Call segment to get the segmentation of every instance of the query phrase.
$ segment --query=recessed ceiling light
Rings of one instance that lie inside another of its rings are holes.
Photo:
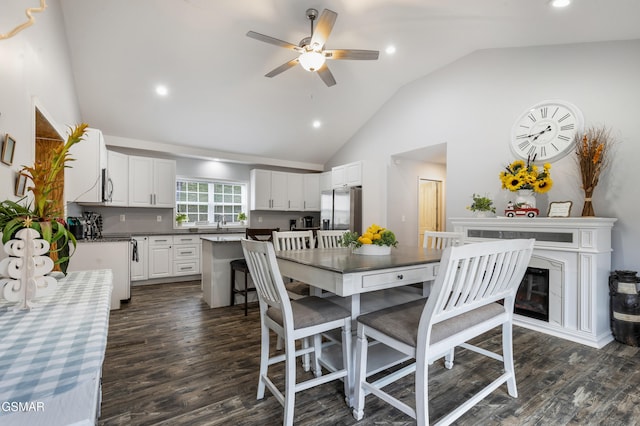
[[[313,120],[312,126],[316,129],[321,127],[321,122],[319,120],[315,120],[314,122]]]
[[[393,45],[389,45],[385,50],[386,53],[390,55],[395,53],[396,51],[396,47]]]
[[[155,90],[158,95],[161,96],[167,96],[168,94],[168,89],[166,86],[162,85],[158,85]]]
[[[550,3],[553,7],[560,8],[562,8],[568,6],[571,2],[571,0],[551,0]]]

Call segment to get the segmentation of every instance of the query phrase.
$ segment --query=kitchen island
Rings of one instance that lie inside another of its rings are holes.
[[[245,234],[237,234],[218,234],[201,236],[202,244],[202,274],[201,274],[203,298],[210,308],[229,306],[230,296],[230,260],[239,259],[244,257],[240,241],[244,238]]]

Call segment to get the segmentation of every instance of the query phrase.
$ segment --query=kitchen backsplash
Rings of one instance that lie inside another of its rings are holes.
[[[71,203],[67,206],[68,212],[67,216],[80,216],[87,211],[91,211],[101,214],[103,221],[103,235],[124,234],[137,234],[165,232],[170,233],[174,231],[174,224],[173,209],[159,208],[106,207],[102,206],[89,207]],[[297,229],[303,229],[302,216],[313,216],[313,227],[319,227],[319,213],[297,212],[252,211],[249,215],[249,226],[257,228],[279,228],[283,230],[289,230],[291,220],[295,220]],[[120,221],[123,215],[125,221]]]

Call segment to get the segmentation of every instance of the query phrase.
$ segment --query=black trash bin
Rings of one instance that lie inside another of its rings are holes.
[[[637,347],[640,346],[640,284],[640,278],[638,278],[636,271],[618,270],[610,274],[609,278],[610,300],[610,319],[611,329],[615,340],[628,345]]]

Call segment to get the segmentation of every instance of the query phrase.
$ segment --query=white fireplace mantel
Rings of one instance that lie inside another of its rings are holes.
[[[464,233],[464,243],[469,243],[495,239],[536,238],[532,262],[545,261],[559,265],[559,270],[550,281],[550,318],[548,322],[514,314],[514,324],[594,347],[600,348],[613,340],[610,328],[608,282],[611,265],[611,230],[617,218],[578,217],[558,218],[515,218],[497,217],[495,218],[455,218],[449,219],[455,231]]]

